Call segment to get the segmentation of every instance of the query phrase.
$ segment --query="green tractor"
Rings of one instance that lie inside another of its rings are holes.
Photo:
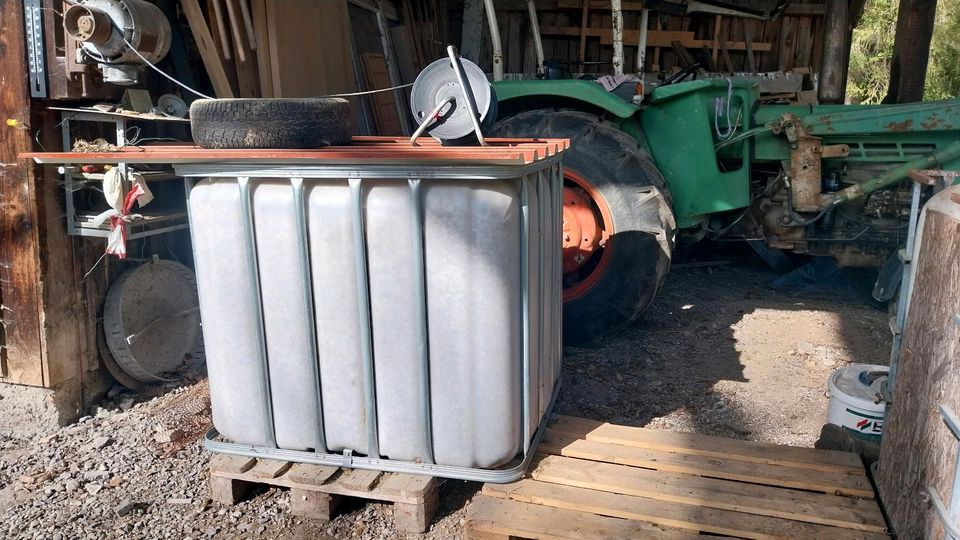
[[[706,239],[745,239],[769,257],[781,251],[832,257],[843,267],[881,267],[906,240],[911,198],[908,172],[929,169],[960,170],[960,100],[877,106],[829,105],[761,105],[756,84],[728,79],[708,79],[660,85],[639,104],[611,93],[592,80],[543,79],[494,81],[499,116],[490,136],[570,138],[573,146],[564,154],[565,187],[563,217],[564,341],[569,344],[585,343],[635,321],[650,304],[669,269],[675,242]]]

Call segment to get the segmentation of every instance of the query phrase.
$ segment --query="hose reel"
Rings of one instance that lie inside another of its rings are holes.
[[[469,144],[475,137],[481,146],[487,146],[482,133],[494,124],[497,114],[497,102],[495,93],[482,69],[472,62],[460,57],[452,45],[447,47],[448,57],[434,61],[423,69],[415,81],[411,91],[410,104],[412,115],[420,125],[411,138],[411,144],[417,145],[416,139],[424,133],[428,133],[443,144]]]

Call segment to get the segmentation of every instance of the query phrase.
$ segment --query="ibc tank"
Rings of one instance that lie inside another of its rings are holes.
[[[457,477],[453,468],[494,469],[525,455],[554,397],[560,369],[561,152],[565,144],[524,159],[486,158],[480,149],[452,153],[461,157],[422,158],[427,152],[398,152],[376,162],[325,160],[321,149],[310,163],[178,165],[179,175],[203,178],[189,191],[189,210],[215,428],[230,442],[259,448],[296,451],[283,457],[342,454],[369,458],[367,469],[395,461],[424,466],[429,473]]]

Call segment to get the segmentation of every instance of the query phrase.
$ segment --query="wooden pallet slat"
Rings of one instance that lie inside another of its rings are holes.
[[[272,479],[277,477],[289,470],[292,465],[290,462],[267,459],[259,459],[254,467],[250,470],[250,474],[254,477],[260,479]]]
[[[576,436],[548,430],[539,448],[544,453],[680,473],[799,489],[841,494],[873,499],[874,494],[871,484],[863,472],[856,474],[827,473],[815,470],[804,470],[802,474],[797,474],[796,469],[775,465],[655,450],[577,439]]]
[[[323,486],[339,469],[336,467],[300,464],[294,464],[286,475],[292,482],[315,486]]]
[[[880,538],[885,536],[873,533],[795,521],[786,519],[690,505],[671,503],[629,495],[617,494],[572,486],[540,482],[533,480],[522,480],[511,484],[486,484],[481,492],[485,495],[619,518],[652,522],[664,526],[745,538],[762,538],[781,537],[834,539]]]
[[[709,478],[684,474],[668,473],[608,463],[594,462],[556,456],[540,456],[530,475],[536,480],[673,502],[768,516],[879,533],[885,532],[882,514],[874,501]]]
[[[507,539],[512,537],[531,538],[558,538],[584,540],[607,538],[633,538],[681,540],[699,538],[698,534],[664,530],[648,522],[610,517],[490,496],[480,495],[471,502],[467,509],[465,532],[470,538]]]
[[[550,427],[551,432],[564,432],[587,440],[620,445],[721,458],[730,458],[746,461],[825,471],[863,473],[862,460],[855,454],[846,452],[793,447],[750,441],[738,440],[699,434],[682,433],[646,428],[623,426],[575,417],[561,416]]]
[[[370,491],[380,477],[382,473],[379,471],[360,469],[346,469],[336,481],[338,483],[346,489],[364,492]]]

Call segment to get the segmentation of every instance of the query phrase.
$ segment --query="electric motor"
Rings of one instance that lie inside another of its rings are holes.
[[[70,6],[63,14],[64,28],[67,34],[80,43],[77,53],[77,63],[99,63],[104,81],[122,85],[132,85],[138,83],[140,71],[144,68],[144,59],[153,64],[163,59],[169,50],[171,42],[171,27],[166,17],[158,7],[142,0],[87,0]]]

